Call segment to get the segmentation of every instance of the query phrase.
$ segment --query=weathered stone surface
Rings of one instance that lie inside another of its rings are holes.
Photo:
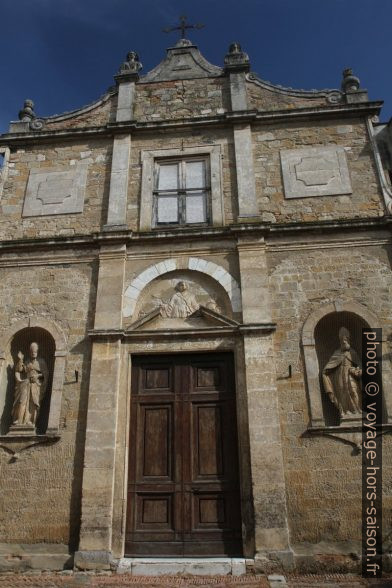
[[[348,194],[352,192],[344,147],[312,147],[305,149],[284,150],[280,153],[286,198],[297,198],[341,194]]]
[[[54,215],[83,212],[85,188],[87,176],[87,167],[84,165],[77,165],[67,171],[51,171],[31,170],[29,176],[23,210],[23,217]]]
[[[379,163],[369,138],[368,116],[375,114],[378,106],[346,100],[341,92],[305,92],[280,89],[238,69],[223,70],[206,65],[186,43],[173,50],[165,64],[144,78],[118,81],[120,86],[92,105],[75,112],[45,119],[44,134],[26,127],[21,135],[3,139],[8,158],[2,174],[0,228],[0,298],[1,430],[9,401],[8,373],[12,373],[13,329],[58,326],[68,344],[57,346],[56,364],[63,369],[54,373],[49,429],[57,421],[60,439],[25,447],[12,456],[4,447],[0,454],[2,539],[13,544],[68,544],[73,553],[81,540],[75,566],[83,570],[110,569],[114,559],[123,558],[127,510],[127,480],[132,356],[231,351],[235,364],[243,552],[253,570],[281,572],[296,567],[307,571],[357,569],[361,531],[360,516],[361,458],[351,451],[352,438],[307,436],[308,425],[325,425],[319,376],[320,367],[314,342],[317,323],[306,322],[325,307],[369,317],[385,331],[386,408],[392,414],[390,356],[392,335],[390,237],[383,196]],[[184,161],[203,159],[206,171],[203,187],[208,190],[209,224],[189,226],[153,226],[154,172],[164,161]],[[186,333],[164,327],[165,321],[187,320],[190,316],[172,316],[174,287],[186,280],[198,305],[216,304],[224,310],[221,316],[203,315],[202,332],[195,328]],[[63,565],[65,553],[50,549],[35,556],[7,546],[0,559],[6,567]],[[386,530],[390,524],[392,504],[390,438],[384,434],[383,497]],[[71,184],[81,170],[85,170],[84,210],[67,209]],[[41,198],[37,216],[23,216],[23,202],[32,185],[28,178],[35,178],[34,202]],[[159,322],[131,327],[153,310],[155,297],[162,298],[157,307],[164,310]],[[242,562],[219,562],[221,573],[242,573]],[[205,569],[195,564],[195,574]],[[288,187],[295,171],[295,185]]]
[[[130,574],[136,576],[161,576],[169,574],[172,575],[199,575],[203,576],[226,575],[234,575],[238,576],[246,573],[245,559],[219,558],[167,558],[163,559],[145,558],[125,558],[120,560],[117,569],[117,574]]]
[[[43,543],[29,544],[14,544],[0,543],[0,572],[14,571],[23,572],[29,570],[63,570],[61,569],[72,567],[73,558],[70,553],[67,545]]]

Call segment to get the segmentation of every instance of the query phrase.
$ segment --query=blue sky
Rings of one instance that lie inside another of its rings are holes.
[[[306,89],[339,87],[343,67],[352,67],[373,100],[385,100],[381,120],[388,120],[392,115],[392,77],[390,71],[392,36],[390,32],[392,17],[392,0],[104,0],[0,0],[0,132],[5,132],[11,119],[15,120],[25,98],[34,99],[37,115],[46,116],[80,107],[97,99],[113,82],[113,76],[128,50],[138,51],[146,73],[164,57],[166,47],[174,44],[178,37],[175,33],[165,34],[161,30],[176,23],[180,14],[186,14],[191,22],[205,22],[205,28],[188,34],[209,61],[221,66],[229,44],[237,40],[250,57],[252,70],[264,79],[280,85]]]

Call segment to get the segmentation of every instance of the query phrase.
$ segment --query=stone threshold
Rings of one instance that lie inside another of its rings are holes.
[[[118,574],[130,574],[136,576],[149,576],[172,575],[182,574],[197,575],[226,575],[239,576],[246,573],[246,562],[245,558],[142,558],[124,558],[120,559],[116,570]]]

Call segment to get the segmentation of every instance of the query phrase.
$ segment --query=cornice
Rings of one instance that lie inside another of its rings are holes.
[[[188,128],[242,124],[261,123],[269,124],[283,121],[333,119],[344,117],[361,117],[378,115],[382,107],[383,101],[363,102],[365,103],[331,105],[270,111],[250,110],[235,112],[228,112],[220,115],[191,117],[177,120],[145,121],[130,121],[109,123],[104,126],[97,126],[69,129],[60,129],[51,131],[46,129],[27,133],[7,133],[0,135],[0,144],[5,145],[17,145],[40,141],[44,142],[56,140],[65,140],[74,138],[95,136],[100,137],[107,136],[111,137],[119,134],[130,133],[157,132],[170,129],[180,130]]]
[[[98,340],[133,340],[160,339],[187,338],[190,336],[197,336],[205,338],[211,336],[216,336],[225,337],[230,336],[267,334],[276,331],[276,323],[251,323],[229,326],[223,326],[179,329],[146,329],[138,330],[116,329],[92,329],[88,331],[88,335],[91,339]]]
[[[94,233],[89,235],[60,236],[45,238],[0,241],[0,253],[27,251],[47,249],[76,248],[99,248],[104,245],[112,244],[146,245],[169,244],[174,243],[178,244],[189,243],[190,238],[196,242],[204,242],[210,240],[231,240],[248,236],[260,240],[260,238],[285,237],[293,238],[302,235],[318,236],[322,234],[327,235],[342,232],[350,232],[370,230],[385,230],[390,231],[392,227],[392,217],[385,216],[383,217],[314,222],[303,222],[279,224],[265,223],[240,224],[223,227],[206,227],[202,229],[183,229],[151,231],[147,232],[119,231]],[[385,238],[374,239],[374,243],[383,242]],[[266,240],[266,245],[270,245]]]

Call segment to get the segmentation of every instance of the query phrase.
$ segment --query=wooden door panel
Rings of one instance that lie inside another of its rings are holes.
[[[173,469],[172,471],[173,457],[172,453],[173,447],[173,404],[161,405],[148,404],[140,406],[140,421],[142,425],[140,428],[139,445],[142,454],[142,458],[139,462],[141,469],[137,476],[139,481],[147,481],[146,478],[164,478],[173,480]]]
[[[131,424],[126,543],[126,555],[210,555],[241,555],[241,546],[235,405],[233,362],[231,354],[203,354],[196,356],[184,355],[134,358],[132,370]]]
[[[136,530],[151,529],[168,529],[173,530],[173,523],[172,519],[173,507],[173,494],[146,494],[138,493],[136,498],[137,502],[137,521]]]
[[[210,480],[221,477],[224,473],[223,462],[222,433],[222,414],[221,416],[222,407],[214,403],[206,405],[200,405],[193,402],[192,427],[194,434],[193,459],[194,468],[193,481],[204,479]]]

